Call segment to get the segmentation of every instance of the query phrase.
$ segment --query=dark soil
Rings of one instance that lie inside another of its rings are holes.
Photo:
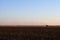
[[[60,40],[60,26],[0,26],[0,40]]]

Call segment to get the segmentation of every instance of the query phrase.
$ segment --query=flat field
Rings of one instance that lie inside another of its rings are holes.
[[[60,26],[0,26],[0,40],[60,40]]]

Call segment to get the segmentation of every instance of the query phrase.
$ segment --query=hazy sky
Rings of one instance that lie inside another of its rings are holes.
[[[26,25],[30,24],[34,25],[37,24],[35,25],[44,24],[60,24],[60,0],[0,0],[0,25],[22,25],[22,24]]]

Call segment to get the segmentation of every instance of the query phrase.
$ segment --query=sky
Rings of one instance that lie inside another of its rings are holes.
[[[47,24],[50,25],[56,25],[60,24],[60,0],[0,0],[0,25],[43,25],[41,24],[45,25]]]

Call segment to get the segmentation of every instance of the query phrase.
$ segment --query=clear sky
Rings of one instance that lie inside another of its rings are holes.
[[[60,0],[0,0],[0,25],[22,25],[22,24],[26,25],[30,24],[28,25],[32,24],[33,25],[37,25],[44,24],[42,25],[46,24],[50,24],[48,25],[53,24],[51,25],[56,24],[60,24]]]

